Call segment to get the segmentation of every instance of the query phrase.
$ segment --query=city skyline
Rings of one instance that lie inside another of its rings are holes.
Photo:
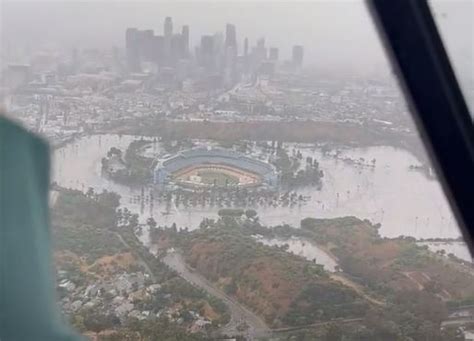
[[[474,296],[474,262],[415,124],[404,92],[400,89],[363,3],[345,0],[310,3],[170,3],[24,3],[8,5],[2,16],[4,48],[0,48],[0,104],[5,107],[8,137],[21,126],[49,144],[51,152],[50,191],[40,206],[50,208],[54,284],[58,307],[72,328],[89,340],[154,340],[207,341],[219,339],[248,341],[329,340],[432,340],[457,341],[474,333],[474,307],[467,308]],[[38,161],[36,139],[28,155],[19,165],[26,169]],[[5,149],[7,168],[15,169],[15,141]],[[474,85],[467,83],[465,99],[474,107]],[[439,18],[452,22],[451,13],[440,12]],[[459,44],[467,39],[464,35],[450,41]],[[35,303],[28,294],[20,301]]]
[[[71,48],[94,48],[102,46],[107,42],[115,46],[123,46],[121,27],[145,26],[155,30],[162,28],[162,23],[166,16],[179,18],[174,25],[180,26],[186,23],[192,26],[189,45],[196,45],[203,33],[221,30],[228,21],[239,27],[240,32],[251,40],[256,40],[261,35],[266,37],[268,45],[288,46],[279,54],[291,54],[292,42],[306,46],[305,64],[327,69],[333,73],[368,73],[386,75],[389,71],[387,60],[364,1],[307,1],[294,3],[259,1],[246,1],[238,3],[226,1],[218,3],[202,1],[178,2],[163,1],[153,2],[105,1],[89,2],[67,1],[3,1],[1,10],[0,41],[4,48],[8,45],[11,50],[33,49],[41,45]],[[437,22],[448,49],[461,78],[472,78],[474,35],[464,33],[465,27],[473,27],[470,17],[473,7],[471,1],[431,1]],[[239,51],[244,48],[243,41],[238,40]],[[108,19],[105,25],[102,19],[105,15]],[[87,20],[87,28],[80,25]],[[15,44],[10,40],[15,36]]]
[[[189,39],[190,29],[189,25],[185,25],[173,31],[173,17],[165,17],[162,32],[147,28],[127,27],[125,33],[125,47],[126,65],[129,72],[141,72],[143,62],[150,62],[159,67],[178,67],[183,60],[190,67],[189,62],[193,60],[208,72],[225,72],[231,84],[236,78],[238,73],[251,73],[260,72],[272,74],[277,66],[284,65],[293,69],[303,67],[304,51],[304,45],[292,45],[291,55],[285,56],[280,60],[280,47],[265,45],[265,37],[259,37],[249,51],[249,37],[239,37],[237,25],[226,23],[224,32],[217,32],[213,34],[203,34],[198,45],[190,46]],[[243,40],[244,48],[239,51],[238,40]]]
[[[353,18],[345,22],[333,23],[325,17],[335,16],[342,5],[305,3],[292,7],[287,4],[243,3],[239,4],[233,3],[222,4],[204,3],[177,4],[163,3],[154,4],[140,3],[134,11],[128,11],[129,3],[99,4],[70,2],[37,4],[7,3],[4,7],[5,18],[4,23],[4,43],[9,41],[8,36],[16,36],[22,50],[27,45],[33,48],[48,37],[48,44],[67,49],[75,48],[124,47],[122,28],[129,27],[147,28],[161,33],[166,16],[174,17],[175,28],[187,24],[190,28],[189,43],[191,47],[200,43],[201,36],[218,32],[225,34],[226,24],[230,23],[237,27],[237,49],[240,54],[244,49],[244,38],[248,37],[250,46],[255,44],[257,39],[265,36],[267,47],[279,47],[279,57],[291,57],[293,45],[305,45],[305,64],[326,67],[353,69],[342,56],[352,56],[355,64],[359,64],[357,69],[366,65],[373,70],[374,61],[366,55],[374,56],[377,64],[384,63],[384,56],[366,9],[358,4],[350,5]],[[344,45],[345,38],[354,41],[365,40],[364,44]],[[30,24],[38,22],[38,30],[31,33]],[[105,14],[110,18],[104,26],[100,18]],[[86,17],[88,22],[88,28],[79,26]],[[54,30],[58,25],[62,27],[62,31]],[[314,12],[314,19],[307,15]],[[332,32],[330,38],[325,32]],[[95,34],[85,34],[86,30]],[[287,20],[290,18],[298,18],[298,20]],[[16,44],[10,43],[13,49]]]

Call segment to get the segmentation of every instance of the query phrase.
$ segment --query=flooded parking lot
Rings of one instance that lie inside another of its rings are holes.
[[[327,218],[343,216],[354,216],[381,224],[380,232],[382,236],[393,237],[403,235],[418,238],[457,238],[460,234],[439,183],[433,178],[429,178],[422,171],[414,170],[413,166],[419,166],[419,161],[407,151],[386,146],[363,148],[341,149],[336,155],[325,153],[319,147],[306,144],[286,144],[286,149],[298,148],[305,158],[309,156],[317,160],[324,173],[322,189],[318,190],[313,187],[304,187],[297,190],[298,195],[308,198],[304,204],[284,207],[274,207],[266,204],[256,208],[261,222],[268,225],[275,225],[285,223],[298,227],[301,219],[308,217]],[[135,213],[139,213],[142,222],[152,215],[159,225],[170,225],[174,223],[181,227],[196,228],[204,217],[217,217],[218,207],[203,207],[198,205],[185,207],[159,202],[150,195],[154,190],[152,185],[141,188],[133,188],[114,182],[101,174],[101,160],[111,147],[126,149],[131,141],[140,138],[135,136],[103,135],[94,135],[80,138],[56,150],[54,154],[53,179],[60,186],[86,191],[90,186],[99,191],[104,189],[117,192],[121,197],[121,204]],[[152,144],[151,153],[161,153],[159,143]]]

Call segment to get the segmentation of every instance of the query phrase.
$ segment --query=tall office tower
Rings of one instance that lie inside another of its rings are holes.
[[[171,56],[170,64],[175,65],[178,59],[182,58],[184,57],[183,44],[183,36],[180,34],[173,34],[171,37],[171,52],[170,56]]]
[[[225,44],[224,37],[222,33],[223,32],[216,32],[213,36],[214,43],[213,48],[214,54],[216,55],[221,54],[223,55],[225,51]]]
[[[183,52],[183,56],[186,57],[189,55],[189,27],[188,25],[184,25],[182,28],[182,34],[181,32],[182,38]]]
[[[229,46],[230,47],[234,48],[235,52],[237,49],[237,45],[236,30],[235,25],[229,24],[227,24],[226,27],[225,46],[226,50]]]
[[[201,49],[200,47],[201,54],[210,55],[212,55],[214,52],[214,37],[210,35],[203,35],[201,38]]]
[[[140,50],[139,52],[140,46],[139,33],[136,28],[127,28],[125,37],[126,43],[126,53],[127,65],[128,71],[133,72],[140,72]]]
[[[216,32],[213,36],[214,42],[214,51],[215,69],[219,71],[219,72],[223,72],[224,66],[225,68],[226,56],[226,52],[227,54],[225,43],[225,33],[220,32]]]
[[[230,84],[235,77],[232,75],[235,73],[237,54],[237,45],[236,30],[235,25],[227,24],[226,26],[226,30],[224,48],[224,55],[223,66],[225,70],[225,73],[229,75],[227,78],[230,80],[226,83]]]
[[[152,51],[152,43],[154,34],[154,30],[142,30],[144,31],[139,31],[140,41],[140,55],[142,59],[147,61],[151,61],[153,60]]]
[[[256,56],[257,62],[267,59],[267,50],[265,47],[265,39],[263,38],[261,38],[257,40],[256,52]]]
[[[223,75],[224,85],[230,87],[234,85],[237,80],[237,54],[236,50],[234,46],[227,46],[226,49],[224,65],[224,73]]]
[[[201,37],[201,46],[199,50],[200,54],[200,63],[207,71],[211,71],[214,70],[215,66],[215,45],[214,36],[209,35],[205,35]]]
[[[249,49],[249,41],[247,37],[245,37],[244,42],[244,51],[242,61],[242,71],[245,73],[247,73],[249,69],[250,64]]]
[[[292,64],[295,66],[299,67],[302,65],[303,61],[304,52],[303,47],[302,45],[294,45],[292,51]]]
[[[173,28],[172,19],[171,17],[167,17],[165,18],[164,27],[164,36],[166,37],[170,36],[169,37],[173,34]]]
[[[164,37],[162,36],[154,36],[152,39],[152,60],[159,65],[163,65],[165,56],[165,46]]]
[[[272,47],[269,50],[269,60],[273,61],[277,61],[279,58],[279,52],[278,48]]]
[[[164,59],[163,64],[167,66],[171,64],[172,59],[171,44],[171,39],[173,30],[172,19],[171,17],[166,17],[164,23]]]

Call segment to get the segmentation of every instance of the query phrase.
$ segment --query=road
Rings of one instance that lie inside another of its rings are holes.
[[[165,264],[176,271],[184,279],[190,283],[204,290],[211,295],[221,299],[228,307],[230,312],[231,318],[228,324],[221,328],[220,333],[227,335],[240,335],[244,334],[250,340],[255,340],[256,338],[268,336],[271,331],[262,319],[227,295],[213,284],[187,266],[180,254],[175,252],[170,252],[163,260]],[[141,264],[151,276],[152,280],[155,280],[155,277],[147,262],[138,255]],[[132,250],[131,246],[127,243],[119,233],[115,233],[122,244],[128,249]],[[238,330],[238,326],[244,322],[249,326],[244,332]]]
[[[154,282],[156,282],[156,278],[154,274],[148,264],[138,253],[135,253],[135,254],[138,258],[140,263],[150,275],[151,280]],[[116,233],[116,235],[122,244],[127,248],[133,251],[133,249],[123,238],[119,233]]]
[[[169,252],[163,260],[166,264],[177,272],[178,272],[181,277],[192,284],[204,290],[211,295],[221,299],[229,308],[231,316],[230,322],[220,330],[221,333],[231,335],[245,334],[246,337],[251,340],[261,337],[269,336],[271,331],[263,320],[254,313],[230,297],[208,280],[187,266],[184,260],[180,254],[176,252]],[[243,321],[248,325],[248,329],[244,332],[239,332],[237,328]]]
[[[472,317],[462,317],[464,318],[459,318],[450,320],[442,321],[441,326],[441,327],[452,326],[458,326],[469,325],[473,323],[474,323],[474,318]]]
[[[301,326],[271,329],[266,325],[265,321],[241,304],[226,294],[214,284],[195,271],[186,264],[182,256],[176,252],[170,252],[163,258],[163,262],[178,273],[184,279],[193,285],[200,288],[209,294],[220,299],[226,304],[229,309],[231,317],[229,323],[222,327],[219,332],[225,335],[243,335],[249,340],[256,340],[260,338],[267,337],[277,334],[304,329],[311,329],[324,327],[331,323],[347,324],[362,321],[358,318],[350,319],[338,319]],[[145,260],[138,256],[140,262],[151,276],[154,281],[155,276]],[[125,247],[132,249],[119,233],[115,233]],[[238,327],[243,323],[247,324],[247,328],[239,332]]]

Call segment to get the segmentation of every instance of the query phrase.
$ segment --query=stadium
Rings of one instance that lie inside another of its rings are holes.
[[[173,184],[190,187],[254,187],[261,186],[274,187],[277,183],[277,173],[275,168],[269,164],[246,156],[237,152],[220,148],[210,149],[199,148],[183,151],[169,158],[159,161],[154,170],[154,183],[157,185],[164,185]]]

